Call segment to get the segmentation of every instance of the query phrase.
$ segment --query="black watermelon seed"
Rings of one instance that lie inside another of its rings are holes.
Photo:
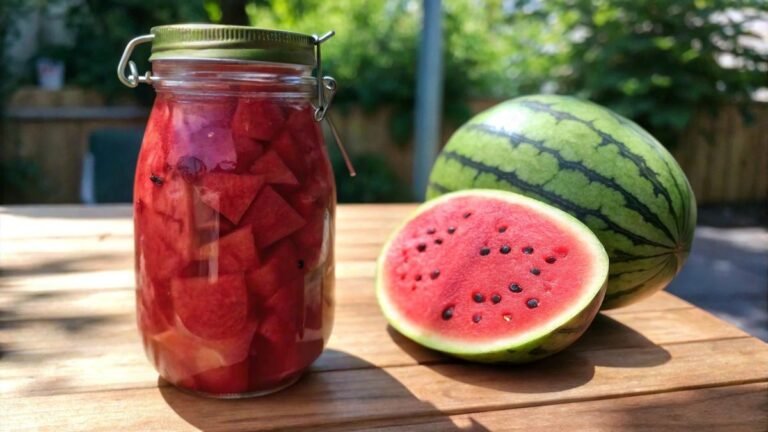
[[[475,293],[473,296],[473,300],[477,303],[481,303],[485,301],[485,298],[483,294],[479,293]]]
[[[484,247],[480,249],[480,255],[482,256],[486,256],[490,254],[490,249],[486,247]]]
[[[528,299],[526,303],[527,307],[531,309],[538,307],[539,303],[539,302],[537,299],[533,298],[529,299]]]
[[[155,174],[151,174],[149,178],[154,184],[158,185],[162,185],[164,182],[163,178]]]
[[[427,246],[426,243],[419,243],[417,246],[417,251],[419,252],[423,252],[425,251]]]
[[[507,229],[507,227],[506,226],[502,226],[498,228],[498,232],[500,233],[504,233]]]
[[[499,294],[493,294],[491,298],[492,303],[497,304],[500,302],[501,302],[502,298]]]
[[[472,320],[475,323],[479,323],[482,319],[482,315],[478,313],[473,315]]]
[[[430,234],[430,235],[435,233],[436,231],[436,229],[434,228],[428,228],[426,232],[428,233],[426,234]]]
[[[545,258],[545,262],[549,264],[552,264],[556,262],[556,258],[553,256],[549,256]]]
[[[299,269],[303,269],[305,264],[304,261],[305,260],[298,260],[297,265]]]
[[[534,251],[533,247],[527,246],[523,248],[522,251],[525,254],[532,254]]]
[[[507,245],[503,245],[500,249],[500,253],[505,254],[506,254],[510,253],[511,249],[511,247]]]
[[[535,268],[531,268],[530,273],[537,276],[541,274],[541,270],[537,268],[533,267]]]
[[[509,290],[512,292],[517,293],[522,292],[522,288],[516,283],[513,283],[509,285]]]
[[[447,320],[451,319],[453,317],[454,307],[452,306],[450,306],[443,310],[442,315],[442,319]]]
[[[422,279],[422,275],[418,274],[420,275],[416,275],[415,278],[416,281],[421,281]]]
[[[440,272],[437,268],[430,273],[430,278],[433,280],[437,279],[439,277],[440,273]]]
[[[473,214],[471,212],[467,212],[463,214],[463,218],[467,219],[468,218]]]
[[[451,234],[455,233],[456,229],[455,227],[451,226],[452,227],[448,227],[447,232],[449,234]]]
[[[435,244],[441,245],[443,242],[444,241],[440,238],[438,238],[434,240]]]

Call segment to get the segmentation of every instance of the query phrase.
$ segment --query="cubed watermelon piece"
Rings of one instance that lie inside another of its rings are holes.
[[[325,219],[327,211],[322,209],[318,209],[306,219],[307,223],[300,229],[296,232],[291,237],[296,245],[302,252],[301,256],[305,262],[307,270],[312,270],[319,262],[324,261],[327,253],[327,242],[332,241],[330,230],[330,220]]]
[[[216,262],[219,274],[224,274],[242,272],[259,265],[258,255],[254,244],[252,230],[250,226],[245,226],[219,239],[203,245],[198,249],[197,259],[209,261],[209,265]]]
[[[285,129],[290,131],[300,149],[305,152],[314,152],[323,145],[323,138],[319,123],[314,120],[314,108],[309,105],[302,108],[290,111],[286,123]]]
[[[144,198],[137,198],[135,223],[136,233],[137,265],[146,271],[150,279],[156,282],[167,280],[191,259],[198,245],[196,232],[192,215],[192,190],[180,178],[170,175],[160,182],[152,184],[152,188]]]
[[[247,290],[243,274],[221,275],[217,277],[183,278],[174,278],[171,283],[171,292],[176,313],[186,329],[191,333],[204,339],[211,340],[222,339],[235,336],[245,327],[248,317],[248,299]]]
[[[239,170],[246,171],[253,163],[257,159],[264,153],[264,148],[268,143],[263,141],[259,141],[244,135],[233,134],[234,143],[237,155],[237,165]]]
[[[195,382],[195,389],[203,392],[222,395],[229,394],[246,393],[249,389],[249,381],[248,377],[249,369],[249,360],[247,359],[241,362],[204,371],[194,376]]]
[[[150,279],[146,273],[140,270],[138,273],[139,281],[136,293],[136,299],[137,319],[139,328],[143,334],[148,335],[158,334],[168,329],[174,321],[174,315],[169,284],[160,282],[155,283]]]
[[[264,176],[266,183],[274,184],[293,185],[299,185],[298,180],[274,150],[269,150],[262,156],[256,160],[250,169],[250,173]]]
[[[309,166],[307,151],[299,146],[294,139],[289,130],[284,130],[271,144],[271,149],[277,153],[282,161],[289,169],[299,182],[303,183],[308,174]]]
[[[262,176],[243,175],[213,172],[204,176],[198,189],[201,200],[206,204],[220,213],[232,222],[237,224],[264,184],[264,180]]]
[[[168,163],[175,166],[182,157],[194,157],[200,160],[208,171],[221,167],[235,166],[237,159],[237,155],[230,125],[235,105],[235,100],[231,98],[220,98],[215,101],[189,100],[179,100],[175,102],[171,115],[172,132],[170,144],[168,148]]]
[[[264,248],[289,235],[301,228],[305,224],[305,220],[270,186],[265,186],[254,200],[243,216],[241,224],[250,224],[253,228],[254,237],[258,247]]]
[[[199,338],[180,327],[172,328],[164,332],[148,338],[151,352],[159,373],[166,379],[174,384],[187,386],[194,389],[191,378],[199,373],[240,363],[247,359],[254,334],[258,327],[256,322],[248,322],[238,333],[225,339],[209,340]]]
[[[239,99],[232,123],[232,130],[234,134],[246,136],[261,141],[271,141],[283,127],[285,120],[285,116],[282,109],[275,101],[268,99]]]
[[[267,250],[262,264],[246,274],[246,281],[254,307],[260,313],[264,311],[268,302],[280,289],[294,287],[295,280],[303,277],[296,248],[292,242],[288,239],[279,242]]]
[[[308,365],[303,364],[298,352],[299,336],[294,324],[277,315],[271,315],[264,318],[258,332],[254,337],[250,349],[250,375],[251,381],[266,382],[274,382],[279,381],[300,371]]]

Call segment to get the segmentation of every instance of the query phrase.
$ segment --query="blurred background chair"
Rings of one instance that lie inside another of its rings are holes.
[[[107,128],[96,130],[89,135],[88,151],[83,162],[83,166],[81,182],[81,198],[83,202],[88,204],[103,203],[130,203],[132,199],[134,173],[144,131],[140,128]]]

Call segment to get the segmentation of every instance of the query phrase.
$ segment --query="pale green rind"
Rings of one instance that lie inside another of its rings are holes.
[[[689,183],[674,159],[653,137],[633,122],[594,104],[569,97],[548,95],[518,98],[499,105],[478,115],[454,134],[433,167],[427,197],[432,198],[448,192],[475,188],[509,190],[549,203],[576,216],[594,232],[603,244],[611,259],[610,275],[604,309],[622,306],[644,298],[665,287],[682,267],[691,246],[696,217],[695,201]]]
[[[448,194],[423,204],[396,229],[385,244],[377,262],[376,293],[379,304],[389,323],[402,334],[422,345],[457,357],[480,362],[505,362],[520,363],[536,360],[564,349],[580,336],[595,316],[605,293],[608,270],[608,257],[601,243],[589,229],[574,217],[552,206],[518,194],[495,190],[476,190]],[[525,206],[550,218],[562,228],[568,230],[588,247],[594,258],[593,272],[587,278],[583,295],[548,324],[535,330],[490,343],[478,343],[468,340],[452,340],[438,334],[426,331],[400,314],[388,296],[388,283],[384,269],[387,253],[398,233],[417,215],[453,199],[465,196],[483,196]]]

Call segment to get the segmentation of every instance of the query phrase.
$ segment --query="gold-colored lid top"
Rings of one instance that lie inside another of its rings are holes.
[[[166,59],[213,59],[258,61],[315,66],[315,39],[312,35],[251,27],[208,24],[175,24],[153,27],[151,32],[154,36],[150,61]]]

